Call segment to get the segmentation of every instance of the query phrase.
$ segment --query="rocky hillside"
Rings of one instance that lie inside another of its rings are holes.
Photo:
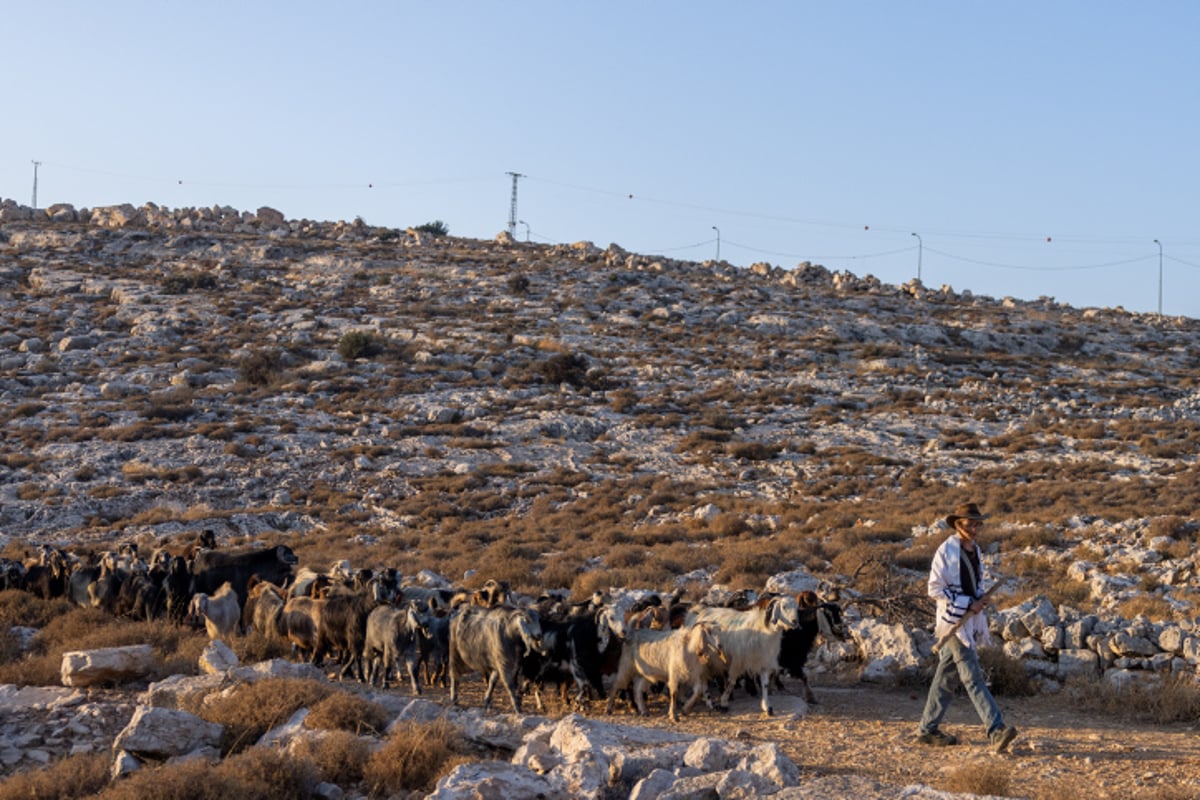
[[[341,222],[290,221],[275,210],[27,207],[5,200],[0,203],[0,542],[9,556],[27,556],[38,543],[97,547],[130,540],[151,546],[173,535],[211,529],[222,543],[286,540],[306,564],[390,565],[419,580],[477,585],[487,578],[509,579],[520,590],[565,589],[580,597],[610,587],[682,588],[696,598],[717,589],[812,584],[839,592],[853,622],[854,643],[822,648],[823,663],[854,663],[870,681],[917,670],[929,655],[922,581],[945,514],[959,502],[978,501],[994,518],[985,539],[989,571],[1005,583],[1008,608],[992,622],[1005,647],[1046,688],[1089,672],[1122,683],[1197,671],[1200,637],[1195,629],[1200,355],[1196,320],[989,297],[912,282],[900,287],[803,262],[792,269],[674,261],[586,243],[555,246],[476,241]]]
[[[1008,635],[1047,640],[1021,653],[1037,661],[1063,646],[1062,632],[1078,622],[1067,649],[1097,649],[1103,667],[1127,656],[1196,666],[1200,645],[1185,622],[1159,647],[1163,623],[1193,616],[1200,409],[1196,321],[928,289],[915,281],[900,288],[803,262],[794,269],[675,261],[582,243],[557,246],[475,241],[340,222],[289,221],[273,209],[31,208],[0,202],[0,392],[4,425],[0,449],[0,534],[17,554],[34,544],[155,543],[172,534],[209,527],[224,541],[281,537],[310,564],[344,558],[469,584],[500,577],[525,590],[570,589],[578,596],[615,585],[687,590],[697,596],[717,586],[761,588],[769,577],[794,569],[863,602],[859,613],[922,628],[922,576],[946,510],[969,498],[993,513],[989,567],[1038,620],[1007,627]],[[1088,642],[1092,614],[1103,610],[1117,623],[1144,615],[1158,627],[1132,629],[1136,653]]]

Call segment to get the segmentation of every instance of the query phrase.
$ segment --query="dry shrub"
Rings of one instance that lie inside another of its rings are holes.
[[[980,663],[989,678],[989,683],[994,694],[998,696],[1031,696],[1037,693],[1037,687],[1026,671],[1020,659],[1015,659],[1005,654],[1000,647],[984,647],[979,650]]]
[[[1035,526],[1023,526],[1006,530],[1006,538],[1001,539],[1001,547],[1005,549],[1014,550],[1026,548],[1055,547],[1062,545],[1061,537],[1057,529],[1048,525],[1037,525]]]
[[[735,545],[724,548],[720,561],[721,568],[716,578],[717,582],[739,587],[762,587],[767,579],[781,570],[781,559],[780,554],[760,540],[755,541],[739,542]]]
[[[299,709],[313,706],[336,690],[322,682],[310,679],[278,678],[240,685],[230,693],[207,702],[199,697],[184,709],[205,719],[225,726],[222,742],[222,753],[238,752],[250,746],[269,730],[285,722]]]
[[[630,412],[636,407],[638,400],[638,396],[636,392],[631,389],[625,388],[621,388],[609,393],[610,405],[612,409],[615,413],[625,414]]]
[[[1185,541],[1195,541],[1198,529],[1195,522],[1178,515],[1154,517],[1151,521],[1148,534],[1150,538],[1168,537]]]
[[[244,636],[234,638],[229,644],[242,663],[255,663],[280,658],[289,658],[292,654],[291,647],[285,640],[276,635],[268,635],[256,630],[251,630]]]
[[[901,548],[892,555],[892,562],[895,566],[920,572],[927,573],[931,566],[934,554],[943,541],[942,537],[934,536],[927,536],[912,540],[911,544]]]
[[[867,542],[863,542],[837,554],[832,559],[832,567],[835,572],[849,576],[856,589],[867,594],[886,594],[892,580],[894,567],[902,550],[898,545]]]
[[[335,730],[316,737],[296,739],[292,747],[292,754],[296,759],[315,765],[324,781],[340,785],[356,784],[362,780],[365,768],[371,756],[371,747],[367,740],[346,730]]]
[[[1139,594],[1119,603],[1115,610],[1123,619],[1133,619],[1141,614],[1154,622],[1172,621],[1175,617],[1175,610],[1163,597],[1145,594]]]
[[[103,789],[109,782],[108,753],[90,753],[66,757],[51,764],[43,769],[17,773],[0,780],[0,800],[70,800],[93,795]]]
[[[737,536],[750,530],[750,525],[740,514],[723,512],[715,516],[708,524],[709,529],[715,538],[724,539]]]
[[[1118,686],[1104,680],[1085,680],[1075,679],[1068,682],[1067,689],[1071,701],[1076,707],[1124,720],[1138,719],[1158,724],[1196,721],[1200,716],[1200,686],[1190,675],[1171,675],[1159,681]]]
[[[49,621],[70,611],[73,607],[69,601],[64,598],[45,600],[25,591],[17,589],[11,589],[0,592],[0,629],[6,630],[14,625],[19,625],[37,628],[41,628],[47,625]]]
[[[207,641],[203,634],[175,626],[165,621],[135,622],[119,619],[98,609],[86,609],[67,606],[69,610],[48,620],[33,639],[29,654],[17,661],[0,665],[0,683],[13,683],[19,685],[58,685],[61,681],[61,663],[64,652],[146,644],[153,646],[159,663],[149,677],[156,679],[172,674],[194,674],[198,671],[197,659]]]
[[[368,734],[379,735],[386,727],[390,719],[387,710],[381,705],[348,692],[336,692],[321,700],[313,706],[303,722],[307,728],[330,730],[340,730],[362,735]]]
[[[363,781],[372,796],[390,796],[405,791],[429,792],[439,779],[459,764],[473,760],[464,756],[465,744],[452,726],[443,717],[430,723],[409,722],[397,725],[379,750],[372,755],[364,769]]]
[[[605,560],[608,567],[615,569],[630,568],[645,562],[649,557],[644,546],[630,544],[617,546],[610,550]]]
[[[139,770],[97,796],[102,800],[212,800],[219,797],[228,800],[310,800],[317,797],[316,789],[320,782],[317,766],[301,759],[293,758],[280,749],[255,747],[213,765],[203,760],[191,760],[156,768]]]
[[[539,576],[539,581],[545,589],[565,588],[571,588],[577,578],[584,569],[584,558],[576,553],[562,553],[549,556],[545,559],[546,563]]]
[[[993,762],[972,762],[958,766],[946,773],[941,787],[946,791],[955,793],[1009,797],[1012,782],[1010,769],[1006,764]]]
[[[729,455],[738,459],[750,461],[766,461],[775,458],[783,447],[779,444],[765,444],[758,442],[735,442],[728,445],[726,449]]]

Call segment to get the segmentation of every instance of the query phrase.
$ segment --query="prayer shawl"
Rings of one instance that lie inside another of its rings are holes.
[[[937,549],[932,562],[928,583],[928,595],[937,601],[935,633],[935,638],[940,639],[961,619],[968,613],[969,606],[983,591],[982,559],[980,559],[980,574],[976,576],[976,595],[964,593],[961,578],[963,553],[958,535],[952,535]],[[977,643],[986,644],[990,643],[990,635],[984,613],[973,615],[957,632],[957,636],[969,649]]]

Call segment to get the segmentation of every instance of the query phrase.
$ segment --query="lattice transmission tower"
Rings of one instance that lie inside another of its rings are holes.
[[[510,171],[506,173],[512,177],[512,189],[509,220],[508,221],[508,231],[511,237],[515,239],[516,234],[517,214],[518,180],[526,176],[522,174]]]

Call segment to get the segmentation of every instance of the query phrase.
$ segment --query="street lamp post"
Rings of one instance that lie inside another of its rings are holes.
[[[1154,243],[1158,245],[1159,253],[1158,284],[1158,316],[1162,315],[1163,276],[1163,250],[1161,242],[1155,238]]]
[[[526,230],[526,242],[530,242],[530,228],[527,222],[523,220],[518,220],[519,224],[524,225]]]
[[[716,249],[716,261],[720,262],[720,229],[716,226],[712,226],[712,229],[717,232]]]
[[[914,232],[910,235],[918,239],[918,262],[917,279],[919,283],[921,279],[922,269],[923,242],[921,236]]]

